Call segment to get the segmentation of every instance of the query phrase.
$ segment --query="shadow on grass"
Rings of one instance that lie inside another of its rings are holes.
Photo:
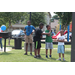
[[[65,54],[67,54],[71,55],[71,52],[70,51],[66,51]]]
[[[35,59],[47,61],[47,59],[45,59],[41,57],[42,58],[37,58]]]
[[[13,53],[11,53],[3,52],[5,53],[0,53],[0,55],[9,55]]]

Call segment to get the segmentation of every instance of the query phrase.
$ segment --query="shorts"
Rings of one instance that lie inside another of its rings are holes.
[[[29,36],[25,35],[25,42],[28,43],[33,43],[33,38],[31,34]]]
[[[41,47],[41,41],[34,41],[34,48],[36,49],[40,49]]]
[[[64,54],[65,49],[64,46],[65,45],[58,45],[58,51],[56,52]]]
[[[46,42],[46,49],[53,49],[53,43],[50,43]]]

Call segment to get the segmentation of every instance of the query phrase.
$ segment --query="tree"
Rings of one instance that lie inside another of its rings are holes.
[[[51,18],[56,19],[58,20],[59,19],[58,15],[55,15]]]
[[[0,12],[0,18],[1,18],[7,23],[8,21],[9,25],[9,31],[10,33],[10,29],[11,23],[15,23],[20,21],[19,20],[23,21],[24,19],[24,14],[26,13],[22,12]],[[9,39],[9,43],[8,43],[10,46],[10,37]]]
[[[62,22],[62,27],[67,27],[72,20],[72,12],[55,12],[56,15],[57,13],[60,19],[61,24]]]
[[[43,24],[47,23],[45,21],[45,14],[47,13],[41,12],[31,12],[31,24],[36,27],[38,26],[40,22],[45,23]],[[27,24],[27,22],[30,18],[30,16],[29,11],[25,17],[25,20],[21,23],[23,24]]]

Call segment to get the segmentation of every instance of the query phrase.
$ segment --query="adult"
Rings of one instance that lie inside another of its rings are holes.
[[[32,55],[32,46],[33,40],[32,33],[33,35],[33,30],[35,30],[35,28],[32,24],[31,26],[31,21],[27,21],[27,24],[29,25],[25,26],[24,30],[25,34],[25,38],[26,46],[26,53],[23,55],[27,55],[28,43],[30,44],[30,55]]]

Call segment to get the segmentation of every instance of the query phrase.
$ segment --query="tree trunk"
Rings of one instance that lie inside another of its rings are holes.
[[[9,34],[10,32],[11,20],[9,20]],[[8,39],[8,44],[10,47],[10,36]]]

